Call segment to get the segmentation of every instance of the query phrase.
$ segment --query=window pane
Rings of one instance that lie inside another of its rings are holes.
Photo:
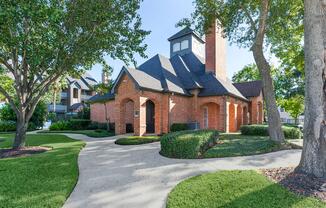
[[[181,42],[181,50],[183,50],[189,48],[189,41],[187,40],[185,40]]]
[[[180,50],[180,43],[175,43],[173,46],[173,52],[181,51]]]

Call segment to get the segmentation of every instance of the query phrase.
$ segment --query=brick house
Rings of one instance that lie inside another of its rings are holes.
[[[262,85],[261,81],[257,81],[242,83],[233,83],[226,77],[226,41],[221,35],[220,28],[216,24],[204,40],[194,31],[189,28],[185,28],[168,39],[170,43],[170,59],[159,54],[153,57],[135,69],[123,67],[118,76],[111,92],[103,96],[97,95],[91,98],[91,121],[104,123],[109,119],[111,123],[115,123],[115,134],[123,134],[131,130],[136,135],[168,133],[171,125],[175,123],[186,123],[193,128],[208,129],[214,129],[226,132],[237,132],[242,124],[258,124],[263,122],[263,104]],[[106,102],[108,118],[105,118],[105,106],[102,102]]]

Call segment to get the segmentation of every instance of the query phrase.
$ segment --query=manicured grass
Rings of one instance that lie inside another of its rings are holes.
[[[38,132],[41,133],[65,133],[78,134],[82,134],[91,137],[95,138],[108,137],[113,136],[116,134],[113,132],[109,132],[105,130],[100,131],[96,130],[69,130],[55,131],[46,130]]]
[[[197,208],[201,207],[210,208],[275,208],[321,208],[325,208],[326,204],[313,198],[297,196],[279,185],[272,182],[262,175],[254,171],[222,171],[216,173],[197,176],[184,181],[175,187],[168,197],[167,208]]]
[[[78,179],[78,166],[77,161],[79,152],[84,146],[84,142],[71,139],[63,135],[45,135],[39,134],[37,135],[27,135],[27,146],[49,146],[54,149],[47,152],[26,157],[2,159],[0,159],[0,207],[12,208],[25,207],[31,208],[50,207],[61,207],[73,189]],[[13,134],[1,134],[0,139],[6,140],[0,143],[0,148],[10,148],[12,143]]]
[[[158,142],[160,141],[160,137],[158,136],[141,136],[143,137],[135,136],[128,136],[130,137],[122,138],[121,138],[115,141],[116,144],[121,145],[137,145],[149,143]]]
[[[253,155],[266,153],[276,151],[283,149],[289,149],[288,144],[287,146],[278,144],[273,141],[268,137],[260,136],[251,136],[236,134],[220,134],[218,144],[204,153],[204,158],[210,158],[231,157],[238,156]]]

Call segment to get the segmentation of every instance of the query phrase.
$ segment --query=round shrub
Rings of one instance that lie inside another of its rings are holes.
[[[268,130],[268,126],[266,125],[242,125],[240,129],[242,135],[264,136],[269,136]],[[285,138],[288,139],[301,139],[303,135],[300,129],[295,127],[291,127],[283,126],[282,129],[284,133]]]
[[[182,131],[170,133],[165,135],[161,137],[161,151],[160,153],[164,156],[172,158],[181,158],[190,159],[201,158],[202,156],[208,149],[216,144],[218,137],[218,132],[213,130],[200,130],[196,131]]]

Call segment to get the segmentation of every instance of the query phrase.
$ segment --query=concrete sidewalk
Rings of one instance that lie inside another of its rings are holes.
[[[262,155],[214,159],[192,160],[169,159],[159,155],[160,143],[155,143],[136,146],[119,146],[114,144],[114,141],[121,136],[100,139],[96,139],[81,135],[65,134],[74,139],[81,139],[87,142],[86,146],[81,152],[78,160],[79,164],[80,174],[78,182],[73,192],[64,205],[65,208],[99,208],[103,207],[114,208],[161,208],[165,207],[166,198],[173,187],[186,178],[208,172],[221,170],[250,169],[268,168],[294,166],[298,165],[301,151],[295,150],[281,151]]]

